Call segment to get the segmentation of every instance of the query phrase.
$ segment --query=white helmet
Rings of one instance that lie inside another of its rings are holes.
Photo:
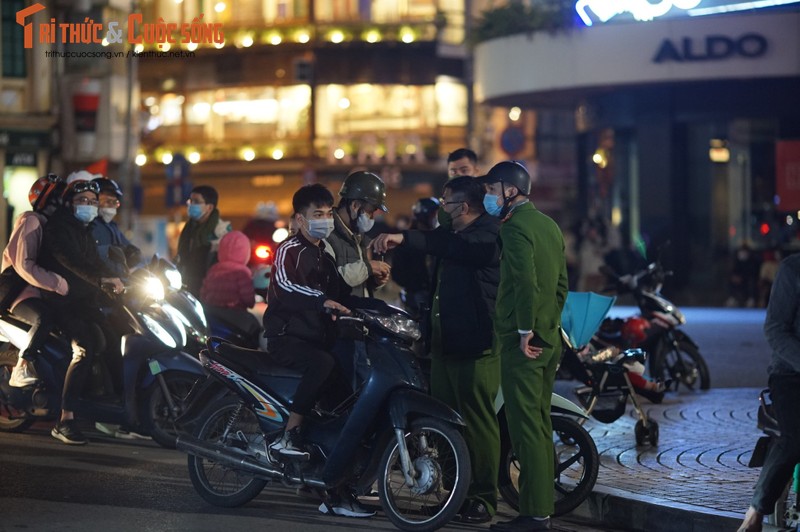
[[[69,174],[66,180],[66,184],[69,185],[76,181],[92,181],[93,179],[104,176],[97,174],[93,174],[85,170],[79,170]]]

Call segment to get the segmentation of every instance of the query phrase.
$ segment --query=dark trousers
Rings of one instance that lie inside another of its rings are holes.
[[[773,513],[775,504],[792,476],[795,466],[800,460],[800,418],[797,414],[797,408],[800,403],[800,373],[791,375],[770,375],[769,385],[774,411],[781,433],[781,437],[774,439],[770,447],[757,483],[751,505],[759,512],[767,515]]]
[[[41,352],[50,332],[54,329],[53,310],[41,299],[33,297],[24,300],[15,306],[13,310],[13,315],[31,326],[28,334],[29,342],[28,346],[22,354],[23,358],[29,361],[35,361],[37,355]]]
[[[72,339],[73,351],[73,357],[66,373],[62,397],[62,410],[75,411],[91,371],[94,356],[105,348],[105,340],[103,332],[98,324],[103,322],[102,316],[98,310],[81,306],[73,306],[68,303],[59,308],[57,323],[67,336]]]
[[[268,350],[273,359],[281,365],[299,372],[303,375],[296,391],[290,411],[305,416],[311,412],[317,400],[324,399],[326,408],[333,408],[350,395],[352,391],[333,355],[318,345],[290,336],[268,338]]]

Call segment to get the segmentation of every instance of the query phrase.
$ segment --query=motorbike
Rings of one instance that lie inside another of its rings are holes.
[[[369,378],[347,399],[329,411],[319,406],[304,421],[304,440],[311,457],[306,462],[272,455],[268,447],[282,432],[301,375],[271,362],[268,353],[241,348],[212,337],[200,357],[207,374],[206,381],[193,391],[189,408],[179,421],[193,433],[179,435],[176,447],[187,454],[190,480],[200,496],[211,504],[227,507],[241,506],[257,496],[267,483],[277,479],[289,487],[306,487],[316,491],[326,503],[326,491],[344,486],[365,493],[376,481],[381,507],[396,528],[411,531],[433,531],[452,521],[466,498],[471,468],[467,446],[459,430],[465,424],[459,414],[430,395],[410,345],[420,336],[418,324],[397,310],[384,304],[375,308],[362,308],[338,317],[337,324],[365,341],[371,362]]]
[[[622,349],[640,348],[648,353],[649,374],[652,378],[672,382],[676,390],[681,385],[693,390],[697,385],[702,390],[710,389],[710,376],[708,367],[695,342],[679,327],[687,322],[684,314],[671,302],[660,294],[664,280],[672,274],[664,268],[659,259],[634,274],[621,276],[605,265],[600,270],[612,283],[611,290],[618,294],[632,294],[642,314],[623,319],[617,318],[604,320],[593,341],[601,347],[613,345]]]
[[[775,505],[774,511],[768,518],[768,523],[783,530],[797,529],[800,525],[800,463],[795,465],[793,475]],[[769,389],[763,389],[759,397],[759,407],[757,417],[757,427],[765,433],[757,442],[747,467],[762,467],[769,448],[775,438],[780,436],[780,431],[777,419],[775,418],[769,394]]]
[[[199,361],[180,350],[187,342],[186,330],[182,322],[187,320],[177,309],[165,301],[163,284],[144,268],[133,273],[123,295],[103,311],[107,316],[106,327],[115,328],[109,335],[121,338],[118,351],[109,345],[102,355],[94,357],[92,386],[88,386],[76,411],[76,416],[98,422],[139,426],[163,447],[173,448],[177,433],[174,422],[183,409],[183,402],[197,379],[203,375]],[[64,378],[72,357],[71,340],[54,331],[45,344],[43,354],[35,365],[40,379],[32,385],[22,388],[10,387],[9,382],[11,371],[17,362],[19,353],[27,347],[29,326],[9,313],[0,314],[0,332],[8,341],[0,354],[0,432],[22,432],[39,420],[56,419],[59,415]],[[104,357],[121,357],[121,375],[113,375],[112,364]]]

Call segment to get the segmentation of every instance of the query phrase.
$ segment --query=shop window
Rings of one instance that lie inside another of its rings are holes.
[[[342,22],[359,20],[380,23],[390,23],[411,20],[432,20],[436,12],[436,0],[318,0],[314,0],[315,16],[318,21]]]
[[[2,40],[2,78],[23,78],[27,76],[26,59],[26,53],[24,47],[23,26],[16,24],[16,12],[26,7],[26,3],[22,0],[3,0],[1,11],[2,25],[0,29],[0,33]]]
[[[568,165],[575,163],[575,140],[574,113],[567,111],[543,110],[537,110],[536,143],[537,160],[543,164]]]

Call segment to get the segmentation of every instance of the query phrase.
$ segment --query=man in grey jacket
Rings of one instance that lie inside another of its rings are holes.
[[[364,171],[355,171],[346,177],[339,193],[341,200],[334,212],[334,230],[326,241],[335,260],[337,270],[347,285],[351,286],[351,295],[362,297],[371,297],[375,288],[382,286],[388,281],[390,270],[388,264],[382,261],[372,260],[367,249],[366,234],[374,224],[373,214],[379,209],[385,212],[389,209],[385,205],[386,194],[384,182],[377,175]],[[369,366],[363,342],[341,339],[333,349],[345,372],[349,376],[354,387],[357,387],[359,378],[364,379],[368,376]]]
[[[800,254],[795,254],[783,260],[779,268],[771,291],[764,328],[766,338],[773,351],[771,364],[769,368],[769,387],[775,415],[782,435],[775,439],[769,449],[748,510],[738,532],[758,532],[762,530],[763,516],[773,513],[775,504],[792,475],[795,466],[800,460],[800,418],[795,411],[800,403]]]

